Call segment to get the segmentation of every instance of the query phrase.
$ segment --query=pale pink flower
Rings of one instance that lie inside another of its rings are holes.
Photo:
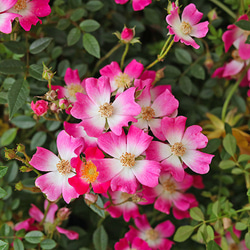
[[[119,240],[120,241],[116,243],[114,247],[115,249],[116,250],[132,250],[130,249],[137,250],[151,250],[151,248],[149,247],[147,242],[137,237],[133,239],[131,243],[129,242],[127,238],[123,238]]]
[[[16,13],[19,14],[18,19],[21,26],[25,31],[29,31],[30,30],[32,25],[36,25],[38,21],[39,22],[42,23],[42,21],[37,17],[43,17],[47,16],[51,13],[51,9],[49,5],[49,0],[17,0],[15,4],[8,12],[12,13]]]
[[[152,3],[152,0],[132,0],[132,6],[135,12],[136,11],[143,10],[145,7]],[[124,4],[128,2],[130,0],[116,0],[114,1],[118,4]]]
[[[146,87],[138,98],[137,102],[141,107],[141,113],[135,117],[138,121],[137,123],[133,123],[135,126],[147,132],[149,128],[156,137],[161,140],[165,139],[162,133],[161,128],[161,122],[162,118],[166,116],[171,116],[175,111],[176,113],[178,108],[179,104],[178,100],[173,96],[171,92],[167,89],[153,100],[151,94],[151,88]]]
[[[155,209],[167,214],[170,214],[170,207],[175,207],[180,210],[184,212],[190,208],[190,204],[194,202],[193,198],[186,194],[185,195],[185,191],[191,187],[193,183],[193,177],[190,175],[185,173],[184,178],[182,182],[178,182],[173,178],[171,174],[166,172],[162,172],[159,178],[159,183],[156,187],[152,188],[145,187],[143,191],[144,197],[155,197],[154,207]]]
[[[130,87],[133,86],[133,82],[134,80],[139,78],[142,73],[144,68],[143,64],[139,63],[134,58],[125,68],[123,73],[122,70],[121,71],[119,64],[115,61],[108,65],[107,65],[101,69],[100,70],[100,74],[103,76],[109,77],[110,79],[111,90],[112,92],[117,91],[118,94],[123,92],[124,90],[125,89]]]
[[[135,87],[130,88],[123,92],[115,99],[113,103],[111,101],[111,92],[109,80],[107,77],[100,77],[99,79],[91,78],[85,80],[87,96],[81,93],[76,93],[77,100],[74,105],[71,111],[72,116],[82,120],[81,124],[84,128],[86,132],[89,136],[97,137],[101,135],[106,127],[106,129],[110,128],[116,135],[121,135],[123,126],[128,126],[128,122],[132,121],[134,122],[138,121],[133,117],[140,113],[141,109],[139,105],[135,101]]]
[[[31,107],[33,111],[37,116],[41,116],[46,114],[49,108],[48,103],[49,102],[42,100],[37,101],[35,104],[32,100],[31,104]]]
[[[88,147],[85,151],[85,158],[86,162],[81,161],[79,157],[71,161],[71,165],[75,168],[76,174],[76,175],[68,179],[70,185],[74,187],[78,194],[82,195],[90,191],[91,186],[92,187],[94,192],[97,193],[106,193],[110,185],[110,183],[108,182],[100,183],[96,180],[99,174],[95,165],[92,161],[96,159],[100,159],[104,158],[104,155],[101,150],[96,147]]]
[[[135,193],[139,184],[140,183],[146,186],[153,187],[157,185],[160,172],[160,164],[155,161],[140,159],[141,154],[146,150],[153,138],[145,133],[141,130],[131,125],[126,136],[124,132],[119,136],[115,135],[112,131],[101,135],[98,139],[98,146],[106,153],[114,158],[106,158],[94,161],[93,161],[99,172],[98,181],[103,182],[111,180],[111,187],[112,191],[120,191],[128,193]]]
[[[7,34],[11,33],[12,29],[12,22],[15,18],[20,16],[19,14],[13,13],[8,11],[15,5],[17,0],[4,0],[6,1],[1,1],[0,10],[0,32],[6,33]]]
[[[249,34],[249,31],[244,30],[240,28],[233,24],[227,27],[228,29],[222,36],[222,40],[224,41],[225,45],[225,51],[227,52],[232,45],[234,45],[238,51],[239,55],[241,59],[246,60],[250,58],[250,44],[245,43]],[[244,20],[248,21],[248,17],[246,14],[240,17],[239,17],[237,21]]]
[[[37,147],[37,151],[33,156],[30,162],[32,166],[40,171],[47,171],[47,173],[38,177],[35,182],[35,185],[40,188],[42,192],[46,194],[48,200],[52,201],[56,201],[62,195],[64,200],[68,203],[73,199],[78,197],[79,195],[72,186],[68,183],[68,179],[75,175],[72,171],[71,163],[71,159],[77,157],[81,152],[84,142],[83,138],[75,138],[68,135],[65,131],[61,131],[57,138],[57,146],[59,154],[59,157],[50,151],[44,148]]]
[[[186,117],[181,116],[173,118],[166,117],[162,119],[162,131],[165,138],[169,144],[157,141],[153,141],[148,148],[146,152],[147,159],[151,160],[155,160],[161,162],[162,168],[167,171],[170,171],[174,178],[178,181],[182,181],[185,173],[183,163],[196,173],[201,174],[206,174],[209,170],[209,165],[213,157],[213,155],[201,152],[195,149],[200,149],[206,147],[208,140],[206,136],[201,133],[202,129],[200,126],[196,125],[190,126],[185,131]]]
[[[67,68],[64,78],[66,85],[67,86],[63,87],[59,85],[53,85],[51,86],[53,90],[57,90],[58,98],[61,99],[66,97],[71,103],[75,103],[76,99],[76,93],[86,93],[85,90],[85,80],[81,81],[79,75],[78,70],[72,70],[71,68]]]
[[[135,227],[130,226],[130,230],[125,235],[125,236],[130,242],[134,241],[132,240],[137,237],[147,242],[149,247],[153,250],[167,250],[171,249],[171,247],[175,243],[166,238],[171,237],[175,230],[175,226],[169,221],[165,221],[159,224],[154,228],[151,227],[149,223],[145,214],[134,219],[137,229],[133,228]]]
[[[209,22],[207,21],[199,23],[198,23],[201,19],[203,15],[203,13],[199,12],[194,4],[188,4],[184,9],[181,17],[181,21],[178,12],[179,7],[175,6],[171,11],[170,10],[171,14],[167,15],[166,20],[169,25],[168,26],[169,32],[171,35],[175,35],[174,37],[174,41],[177,42],[180,40],[184,44],[193,46],[196,50],[200,47],[195,41],[192,37],[200,38],[205,37],[208,31],[208,26]]]
[[[44,226],[44,230],[47,231],[55,222],[55,214],[58,209],[57,205],[52,203],[49,208],[44,222],[42,225],[40,225],[36,222],[40,222],[44,219],[44,214],[41,212],[39,208],[32,204],[30,205],[32,206],[29,211],[30,218],[15,225],[14,230],[17,231],[24,229],[27,231],[40,230],[41,226],[42,226]],[[64,234],[71,240],[75,240],[79,238],[79,234],[77,232],[70,230],[65,229],[58,226],[56,226],[56,230],[60,233]],[[48,205],[48,201],[46,200],[45,199],[44,207],[44,211],[45,211]],[[62,208],[60,209],[64,209],[69,210],[66,208]]]

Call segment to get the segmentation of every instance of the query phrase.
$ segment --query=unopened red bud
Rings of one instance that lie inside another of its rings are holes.
[[[90,193],[86,193],[88,194],[85,194],[84,198],[87,205],[90,205],[96,203],[97,199],[98,199],[98,195]]]
[[[135,33],[135,31],[136,30],[132,29],[125,27],[122,32],[121,35],[121,41],[125,43],[129,43],[134,37]]]
[[[57,213],[57,218],[61,220],[62,221],[66,220],[68,219],[70,214],[71,214],[71,212],[68,208],[64,207],[62,208],[60,208]]]

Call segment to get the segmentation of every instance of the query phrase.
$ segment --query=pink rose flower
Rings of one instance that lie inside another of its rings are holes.
[[[39,100],[39,102],[38,100],[35,104],[32,100],[31,105],[31,107],[35,114],[39,116],[41,116],[45,114],[46,114],[47,111],[49,107],[48,106],[48,102],[43,100]]]

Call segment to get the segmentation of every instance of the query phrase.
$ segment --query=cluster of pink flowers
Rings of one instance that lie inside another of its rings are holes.
[[[6,1],[1,1],[0,12],[0,31],[7,34],[11,33],[12,29],[12,22],[16,19],[17,19],[21,26],[25,31],[29,31],[30,30],[32,25],[36,25],[38,21],[39,23],[43,22],[37,17],[44,17],[50,14],[51,10],[50,6],[49,5],[49,0],[4,0]]]
[[[225,51],[228,52],[231,47],[234,46],[231,54],[232,58],[229,62],[226,62],[223,66],[216,69],[212,76],[212,77],[216,77],[230,79],[238,79],[245,67],[249,64],[250,60],[250,44],[247,44],[246,41],[249,34],[249,31],[244,30],[238,27],[234,24],[228,26],[228,30],[223,34],[222,39],[224,43],[225,47]],[[244,77],[240,83],[240,87],[250,87],[250,69]],[[237,21],[244,20],[249,21],[247,14],[240,16]],[[248,96],[250,96],[250,90],[248,90]]]
[[[180,219],[189,217],[188,209],[198,205],[194,195],[185,192],[191,187],[203,188],[201,176],[188,174],[185,169],[189,169],[198,174],[207,174],[213,155],[201,152],[200,149],[205,148],[208,141],[207,137],[201,133],[202,127],[195,125],[186,128],[186,117],[178,115],[179,102],[171,92],[171,85],[155,86],[156,72],[145,70],[144,65],[134,59],[122,70],[117,62],[113,62],[101,69],[99,78],[87,78],[81,81],[77,70],[67,69],[64,80],[67,86],[52,86],[52,90],[56,92],[59,101],[65,100],[69,104],[65,111],[77,119],[78,123],[64,123],[64,130],[59,133],[57,140],[58,156],[46,149],[39,147],[29,163],[39,171],[47,172],[36,179],[35,183],[51,202],[55,202],[62,197],[67,204],[84,194],[94,202],[93,195],[90,191],[109,199],[104,206],[111,216],[115,218],[122,216],[127,223],[133,217],[137,229],[131,226],[129,232],[115,245],[115,249],[170,249],[173,243],[167,238],[173,235],[176,227],[169,221],[162,222],[153,229],[147,220],[146,215],[140,215],[138,205],[154,204],[154,208],[168,215],[172,206],[175,218]],[[183,11],[181,23],[175,5],[167,19],[170,25],[169,29],[171,34],[175,34],[175,41],[180,40],[186,44],[198,48],[191,36],[202,37],[207,33],[207,22],[199,24],[202,14],[196,10],[195,5],[191,4]],[[133,39],[134,32],[125,28],[121,37],[126,43]],[[134,6],[141,4],[151,3],[151,1],[133,1]],[[128,1],[118,1],[122,4]]]

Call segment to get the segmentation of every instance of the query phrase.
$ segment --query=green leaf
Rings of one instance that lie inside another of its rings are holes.
[[[53,39],[54,38],[44,37],[39,39],[38,39],[33,42],[30,46],[29,50],[31,54],[37,54],[41,52],[48,47],[51,42]]]
[[[203,221],[204,219],[204,215],[200,208],[198,207],[194,207],[190,209],[190,214],[191,218],[197,221]]]
[[[25,80],[20,79],[16,81],[11,88],[8,93],[8,97],[9,113],[9,118],[12,119],[13,115],[24,105],[29,94],[29,86],[27,81]]]
[[[246,20],[242,20],[235,22],[235,25],[244,30],[246,30],[250,31],[250,22]]]
[[[212,207],[212,211],[216,217],[217,215],[218,217],[218,214],[220,210],[220,205],[218,199],[215,203],[213,203]]]
[[[21,42],[15,41],[7,41],[9,42],[4,42],[5,47],[6,47],[11,51],[16,54],[25,54],[26,52],[25,44]]]
[[[68,46],[71,46],[77,43],[79,40],[81,36],[81,32],[80,29],[75,27],[76,28],[72,28],[69,33],[67,37],[67,42]]]
[[[192,76],[198,79],[204,80],[205,78],[205,72],[204,67],[199,64],[196,64],[191,68],[190,72]]]
[[[4,189],[0,187],[0,199],[4,198],[7,194],[7,193]]]
[[[179,242],[183,242],[189,238],[193,232],[194,231],[194,227],[193,227],[189,225],[184,225],[186,226],[182,226],[178,228],[174,236],[174,241]]]
[[[23,115],[19,115],[21,116],[14,117],[11,121],[13,124],[20,128],[25,129],[31,128],[35,126],[36,122],[34,119],[28,116]]]
[[[222,250],[220,246],[217,244],[216,243],[213,239],[212,241],[210,241],[208,242],[206,250]]]
[[[222,169],[228,169],[232,168],[237,164],[233,161],[231,160],[224,160],[219,163],[219,167]]]
[[[208,241],[213,240],[214,240],[214,230],[213,229],[209,224],[206,228],[207,232],[207,236],[208,235],[206,240]]]
[[[1,240],[0,241],[0,250],[8,250],[9,248],[9,244]]]
[[[14,250],[24,250],[24,246],[21,240],[16,238],[14,241]]]
[[[69,27],[71,23],[69,19],[60,19],[57,24],[57,28],[60,30],[64,30],[68,28]]]
[[[32,232],[28,232],[25,236],[26,237],[24,237],[27,242],[28,240],[28,242],[33,244],[37,244],[41,242],[44,235],[42,232],[38,231],[30,231]]]
[[[185,50],[180,48],[176,48],[178,49],[175,49],[175,55],[178,61],[179,62],[183,64],[184,64],[188,65],[192,63],[192,58],[190,54]]]
[[[103,6],[104,4],[100,1],[92,0],[94,1],[90,1],[86,4],[86,8],[90,11],[94,12],[100,10]]]
[[[47,138],[47,134],[43,131],[40,131],[38,132],[32,137],[30,145],[30,149],[32,150],[36,149],[36,147],[42,146],[45,142]]]
[[[221,140],[217,138],[216,138],[209,140],[207,145],[206,148],[205,147],[202,151],[206,153],[210,153],[210,154],[214,152],[218,149],[221,144]]]
[[[12,143],[16,137],[17,133],[17,128],[12,128],[4,132],[0,139],[0,145],[2,146],[6,146]]]
[[[47,121],[46,124],[46,126],[49,131],[53,131],[59,128],[61,124],[61,122],[57,121]]]
[[[93,204],[92,203],[89,207],[91,208],[91,210],[98,214],[100,217],[105,218],[105,214],[104,210],[102,210],[98,208]],[[99,207],[103,208],[104,206],[103,202],[100,196],[99,195],[97,200],[96,203]]]
[[[247,248],[250,249],[250,232],[247,232],[245,235],[245,243]]]
[[[8,169],[8,167],[6,166],[0,166],[0,178],[1,178],[7,173]]]
[[[238,159],[238,163],[239,162],[249,161],[250,159],[250,155],[245,154],[241,154]]]
[[[56,247],[56,242],[52,239],[44,239],[40,244],[41,248],[44,249],[49,249],[47,250],[52,249]]]
[[[34,78],[38,80],[43,81],[42,75],[43,71],[43,66],[41,65],[36,64],[32,64],[31,66],[30,64],[29,71],[29,75]]]
[[[225,138],[223,140],[223,145],[227,153],[231,155],[232,156],[234,156],[236,152],[236,138],[231,134],[227,134]]]
[[[179,84],[180,88],[182,91],[183,92],[187,95],[190,95],[192,91],[192,83],[189,77],[185,76],[182,76],[179,80]]]
[[[83,17],[87,15],[87,11],[85,9],[81,8],[76,8],[78,9],[74,10],[70,17],[71,20],[74,21],[74,22],[79,20]]]
[[[101,224],[101,226],[97,228],[93,234],[93,243],[95,247],[96,250],[105,250],[107,249],[108,241],[108,236],[103,226]]]
[[[99,60],[100,56],[100,47],[98,42],[94,36],[88,33],[85,33],[83,36],[83,45],[86,51],[90,54],[98,58]]]
[[[250,35],[248,35],[247,40],[245,42],[246,44],[250,44]]]
[[[243,170],[239,168],[236,168],[232,169],[231,173],[235,175],[239,175],[243,173]]]
[[[236,229],[242,231],[246,229],[247,229],[247,225],[244,223],[240,222],[236,222],[235,227]]]
[[[86,32],[92,32],[96,30],[100,27],[100,25],[97,21],[90,19],[86,20],[85,20],[80,23],[80,25],[79,25],[82,30]]]
[[[22,61],[11,59],[0,60],[0,73],[7,74],[14,74],[23,73],[25,70],[25,65]]]

